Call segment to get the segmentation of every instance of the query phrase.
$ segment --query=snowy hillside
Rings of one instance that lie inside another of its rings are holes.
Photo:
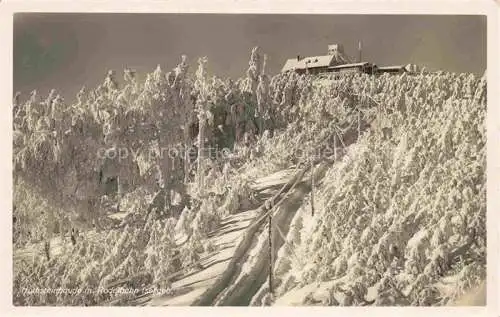
[[[142,83],[134,79],[133,72],[126,71],[123,84],[111,72],[102,85],[92,92],[82,91],[74,105],[68,105],[53,93],[43,101],[35,93],[23,104],[17,100],[14,109],[14,304],[19,305],[340,305],[450,305],[466,291],[481,284],[486,276],[486,79],[467,74],[438,73],[387,75],[348,74],[340,79],[286,73],[270,77],[265,74],[265,59],[256,48],[252,53],[247,76],[235,82],[207,76],[206,59],[200,59],[196,73],[190,73],[186,57],[170,74],[158,68]],[[193,157],[178,154],[183,146],[195,149]],[[29,288],[62,290],[58,292],[25,292]],[[177,156],[164,157],[174,149]]]

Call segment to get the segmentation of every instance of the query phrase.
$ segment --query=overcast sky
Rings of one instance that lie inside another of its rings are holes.
[[[347,54],[356,58],[358,41],[363,42],[363,60],[382,65],[415,63],[433,69],[482,74],[486,67],[486,17],[482,16],[338,15],[249,15],[151,14],[16,14],[14,21],[14,91],[21,91],[25,94],[34,89],[45,95],[52,87],[71,100],[83,84],[92,89],[104,78],[107,68],[121,72],[127,66],[135,69],[141,74],[152,71],[158,63],[168,72],[180,61],[181,54],[187,54],[194,72],[198,56],[208,56],[209,72],[218,76],[236,78],[242,76],[248,66],[249,55],[252,47],[258,45],[268,54],[269,72],[273,74],[279,72],[285,60],[298,55],[326,55],[327,44],[338,43],[343,44]]]

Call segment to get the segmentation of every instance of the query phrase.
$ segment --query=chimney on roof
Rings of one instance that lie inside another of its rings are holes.
[[[300,61],[301,58],[300,55],[297,55],[297,61]]]

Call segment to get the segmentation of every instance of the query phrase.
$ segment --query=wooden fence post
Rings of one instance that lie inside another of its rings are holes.
[[[272,234],[272,218],[271,211],[268,218],[269,220],[269,231],[268,236],[269,234],[269,241],[268,239],[269,245],[269,292],[272,298],[274,293],[273,284],[273,263]]]

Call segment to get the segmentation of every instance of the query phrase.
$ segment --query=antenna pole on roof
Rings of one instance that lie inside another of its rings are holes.
[[[359,41],[358,46],[359,58],[358,62],[362,62],[362,43],[363,42]]]

